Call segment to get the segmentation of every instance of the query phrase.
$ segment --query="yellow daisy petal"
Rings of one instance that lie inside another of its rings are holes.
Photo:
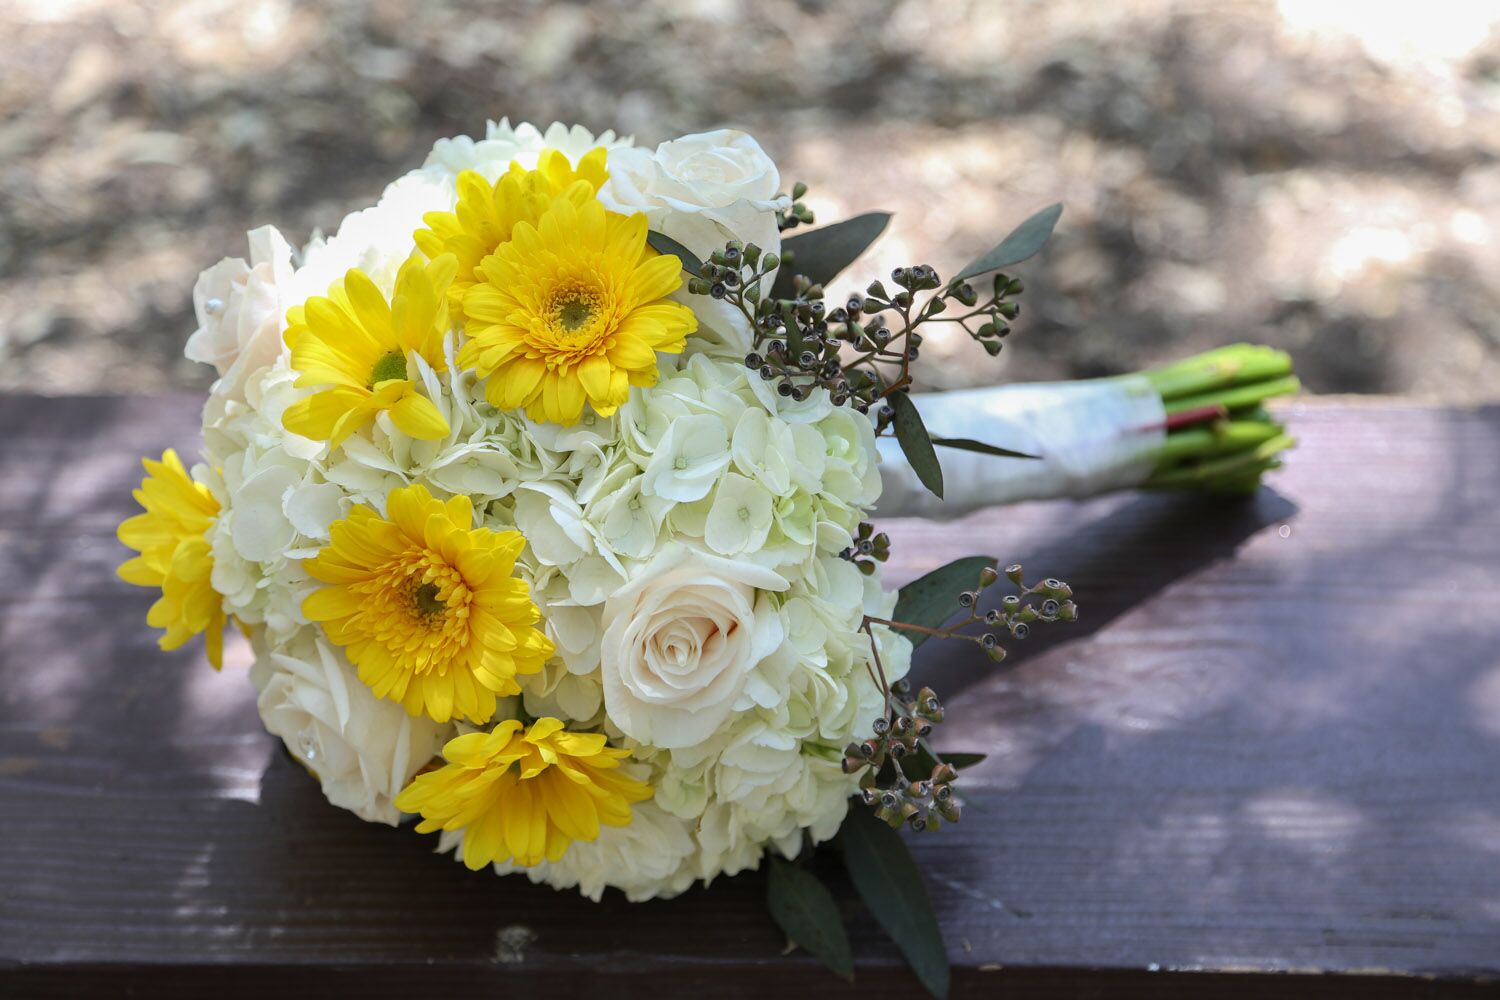
[[[450,255],[441,255],[429,263],[414,255],[398,272],[394,296],[389,303],[368,275],[353,269],[331,287],[327,297],[311,297],[304,305],[289,311],[287,341],[292,347],[291,367],[300,373],[296,386],[322,390],[292,405],[283,413],[283,426],[292,433],[338,445],[351,434],[372,423],[379,412],[389,409],[398,428],[415,438],[440,439],[449,429],[434,403],[416,394],[415,372],[408,370],[415,353],[436,371],[447,370],[442,343],[450,328],[447,292],[458,264]]]
[[[449,425],[436,404],[426,397],[411,391],[390,408],[391,419],[400,430],[412,437],[422,440],[434,440],[442,438],[449,433]]]
[[[629,751],[608,747],[602,734],[568,733],[558,719],[542,718],[523,731],[519,721],[507,720],[490,733],[474,733],[452,739],[444,748],[445,766],[417,776],[396,798],[397,808],[423,816],[418,832],[462,829],[461,859],[472,870],[506,860],[525,867],[559,859],[573,842],[596,840],[602,826],[625,826],[631,821],[631,805],[651,797],[651,787],[618,771]]]
[[[206,536],[219,515],[219,504],[206,485],[193,480],[174,451],[168,449],[160,461],[142,460],[148,475],[134,495],[146,512],[127,519],[117,531],[121,543],[141,553],[120,566],[117,573],[127,582],[140,586],[161,587],[162,595],[148,611],[147,623],[166,630],[159,643],[163,649],[176,649],[194,635],[205,632],[210,661],[216,669],[222,665],[222,635],[226,622],[221,596],[211,587],[212,555]]]
[[[516,689],[515,675],[536,673],[554,652],[551,642],[535,626],[541,617],[525,583],[513,577],[514,555],[525,542],[517,533],[472,528],[472,503],[465,497],[441,501],[419,484],[391,491],[387,499],[387,519],[360,505],[330,527],[330,543],[303,566],[311,577],[325,585],[304,600],[303,614],[321,624],[330,641],[344,648],[360,677],[377,696],[401,703],[411,715],[425,714],[439,723],[462,717],[481,724],[494,714],[497,694]],[[496,563],[505,564],[510,572],[497,576]]]

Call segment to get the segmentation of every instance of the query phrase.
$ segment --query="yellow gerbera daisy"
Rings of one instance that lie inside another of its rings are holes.
[[[288,407],[282,419],[287,430],[315,440],[329,440],[336,446],[386,409],[398,428],[414,438],[434,440],[448,434],[449,425],[433,401],[417,393],[409,356],[417,353],[436,371],[446,371],[443,340],[450,327],[446,290],[458,264],[450,254],[424,264],[415,254],[398,272],[393,295],[389,302],[365,273],[354,268],[332,286],[328,297],[315,296],[289,310],[285,341],[291,349],[291,367],[302,374],[295,383],[298,387],[329,387]]]
[[[458,200],[454,211],[427,213],[422,219],[429,228],[414,233],[416,244],[430,259],[450,252],[457,260],[457,272],[448,292],[455,313],[462,316],[462,300],[468,289],[474,285],[480,263],[500,245],[510,240],[515,225],[523,221],[535,224],[551,200],[561,197],[579,204],[590,200],[609,177],[605,167],[607,151],[601,146],[582,156],[576,170],[560,150],[546,150],[540,155],[537,169],[528,171],[515,162],[493,185],[473,170],[460,173],[456,181]]]
[[[462,717],[481,724],[493,716],[497,696],[520,693],[515,675],[536,673],[554,650],[551,643],[534,625],[541,617],[527,584],[514,576],[514,564],[526,541],[519,532],[472,528],[473,506],[466,495],[438,501],[421,484],[392,491],[387,500],[388,520],[362,504],[331,526],[330,544],[303,565],[313,578],[328,585],[306,598],[302,613],[322,625],[330,640],[342,647],[376,696],[401,703],[411,715],[425,714],[439,723]]]
[[[651,787],[616,771],[629,751],[607,747],[605,734],[566,732],[558,718],[541,718],[524,731],[521,721],[506,720],[487,733],[471,733],[448,741],[443,750],[447,765],[416,777],[396,799],[397,809],[423,815],[417,832],[463,829],[462,860],[472,870],[507,859],[525,867],[560,859],[572,842],[596,840],[602,826],[625,826],[631,821],[631,804],[651,797]]]
[[[467,339],[457,358],[486,378],[485,392],[490,404],[506,411],[524,406],[532,420],[572,424],[580,418],[585,402],[606,417],[627,400],[630,386],[650,386],[658,380],[656,352],[679,353],[698,322],[689,307],[665,298],[681,285],[681,264],[676,256],[660,255],[648,245],[645,215],[624,216],[607,211],[596,199],[577,206],[567,199],[554,200],[537,225],[518,222],[510,239],[481,263],[481,278],[464,297]]]
[[[214,559],[206,535],[219,514],[220,506],[206,485],[192,480],[174,450],[167,449],[160,460],[142,459],[147,476],[133,495],[145,512],[123,521],[117,532],[120,542],[141,553],[118,567],[119,577],[135,585],[162,588],[162,596],[148,611],[147,624],[167,630],[158,643],[164,651],[178,648],[194,635],[205,632],[208,657],[216,669],[222,666],[223,631],[226,621],[221,598],[209,582]]]

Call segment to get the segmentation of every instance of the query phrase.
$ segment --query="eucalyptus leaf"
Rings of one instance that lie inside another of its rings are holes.
[[[790,298],[793,294],[793,276],[800,273],[816,284],[827,284],[861,255],[883,233],[892,215],[887,212],[871,212],[783,239],[781,250],[783,256],[789,252],[795,253],[791,265],[780,268],[771,292],[772,298]]]
[[[987,754],[975,752],[946,752],[941,755],[943,762],[951,764],[957,770],[962,770],[977,765],[987,758]]]
[[[839,832],[845,865],[859,894],[876,919],[900,949],[926,990],[940,1000],[947,997],[950,984],[950,968],[940,929],[921,875],[900,834],[862,805],[853,805]]]
[[[849,942],[840,912],[830,892],[817,877],[798,865],[773,858],[768,875],[767,888],[767,903],[772,917],[791,941],[819,959],[834,973],[850,981],[853,977],[853,961]]]
[[[647,243],[660,253],[678,257],[683,270],[687,271],[694,276],[698,276],[703,263],[689,250],[679,242],[664,234],[653,230],[647,233]]]
[[[951,562],[900,588],[897,605],[893,613],[893,620],[937,629],[959,611],[957,595],[976,586],[980,572],[986,567],[994,567],[995,559],[987,556],[969,556]],[[914,647],[918,646],[928,638],[926,634],[896,629],[911,640]]]
[[[1009,449],[966,438],[946,438],[930,436],[930,440],[934,445],[976,452],[1001,457],[1010,457],[1024,459],[1038,460],[1042,457]]]
[[[899,392],[891,395],[890,400],[895,412],[894,423],[895,435],[903,453],[924,487],[939,498],[943,497],[943,473],[931,440],[917,408],[907,394]]]
[[[958,771],[975,765],[987,758],[984,753],[959,752],[936,754],[928,744],[926,739],[918,740],[916,752],[906,755],[901,761],[902,771],[908,780],[914,781],[927,779],[939,762],[939,756],[943,763],[951,764]]]
[[[1031,216],[1002,240],[999,244],[964,268],[953,280],[965,280],[989,272],[1005,268],[1030,258],[1042,249],[1050,237],[1063,209],[1062,204],[1054,204]]]

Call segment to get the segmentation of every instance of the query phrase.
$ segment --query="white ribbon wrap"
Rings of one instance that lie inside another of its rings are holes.
[[[1160,396],[1144,376],[1130,376],[1058,383],[1022,384],[912,395],[929,433],[935,437],[966,438],[1039,457],[1035,459],[1001,457],[940,446],[936,449],[943,471],[945,498],[940,500],[923,487],[892,436],[878,439],[883,489],[875,512],[884,517],[955,518],[981,507],[1038,499],[1082,498],[1139,485],[1152,473],[1165,437],[1165,413]]]

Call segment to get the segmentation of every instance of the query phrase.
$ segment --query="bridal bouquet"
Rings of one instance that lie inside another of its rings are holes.
[[[889,542],[869,514],[951,513],[980,503],[1133,486],[1249,489],[1289,443],[1259,403],[1294,387],[1284,355],[1244,346],[1138,376],[949,399],[909,394],[924,329],[950,322],[994,356],[1009,331],[1023,283],[1002,272],[1041,249],[1061,211],[1047,208],[952,278],[919,264],[835,300],[824,287],[885,228],[880,212],[812,230],[800,183],[785,194],[776,166],[748,134],[721,130],[642,149],[612,134],[499,123],[482,140],[446,139],[377,201],[298,251],[271,227],[249,233],[249,259],[225,259],[199,277],[188,356],[219,371],[204,411],[201,462],[147,458],[138,514],[121,525],[125,581],[161,590],[147,617],[169,650],[202,633],[215,667],[231,620],[249,637],[260,716],[339,808],[391,826],[408,819],[469,868],[513,872],[597,899],[608,886],[643,901],[774,860],[767,887],[772,913],[791,938],[845,972],[849,949],[826,889],[794,859],[839,834],[854,882],[934,992],[946,989],[946,963],[924,893],[894,827],[934,829],[961,816],[958,770],[975,755],[938,755],[928,739],[945,712],[935,692],[905,682],[914,643],[934,636],[970,641],[995,659],[1033,626],[1077,617],[1069,586],[976,556],[893,592],[880,584]],[[947,463],[951,508],[930,508],[923,498],[943,494]],[[1004,579],[1013,591],[993,602],[984,591]]]

